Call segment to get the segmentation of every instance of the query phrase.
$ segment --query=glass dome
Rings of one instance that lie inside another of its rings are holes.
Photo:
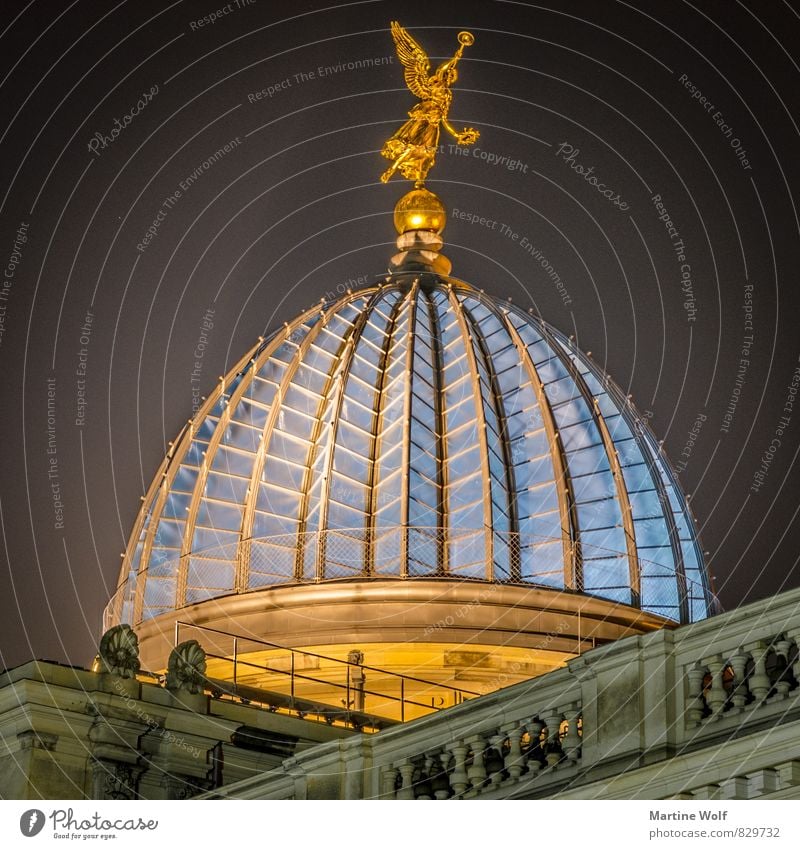
[[[124,557],[119,587],[106,611],[106,627],[121,622],[139,623],[205,600],[282,585],[374,578],[406,580],[461,579],[543,587],[592,595],[686,623],[713,613],[714,604],[690,512],[668,463],[642,419],[604,373],[562,335],[539,318],[445,276],[405,274],[316,306],[255,345],[222,381],[172,445],[146,496]]]

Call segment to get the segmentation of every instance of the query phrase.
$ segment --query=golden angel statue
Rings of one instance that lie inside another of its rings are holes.
[[[382,181],[387,182],[398,170],[403,177],[421,185],[434,163],[439,144],[440,124],[462,145],[474,144],[480,135],[475,128],[466,128],[459,133],[448,121],[448,113],[452,99],[451,88],[457,79],[456,65],[465,47],[474,44],[474,36],[466,31],[458,34],[459,47],[453,57],[441,64],[431,76],[429,58],[419,44],[397,21],[392,21],[391,30],[398,56],[404,68],[404,75],[407,86],[421,101],[408,112],[409,118],[383,146],[382,155],[394,163],[380,176]]]

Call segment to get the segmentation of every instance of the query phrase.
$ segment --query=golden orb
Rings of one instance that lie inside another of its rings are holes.
[[[413,230],[428,230],[440,234],[444,230],[447,217],[447,212],[442,202],[435,194],[424,188],[416,188],[402,197],[395,206],[394,215],[394,223],[398,233],[402,234]]]
[[[466,46],[470,46],[474,44],[475,39],[473,34],[467,31],[459,32],[457,37],[460,44]]]

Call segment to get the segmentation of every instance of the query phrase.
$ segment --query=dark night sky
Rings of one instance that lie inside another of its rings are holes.
[[[785,2],[490,2],[473,2],[235,3],[214,23],[195,25],[222,2],[37,2],[14,7],[2,34],[0,358],[2,362],[0,668],[34,656],[86,664],[95,652],[103,606],[115,587],[121,555],[143,493],[173,437],[192,412],[191,368],[205,313],[215,310],[201,373],[205,393],[253,341],[319,298],[384,272],[394,245],[391,209],[408,184],[380,184],[380,148],[413,103],[396,60],[368,69],[347,69],[346,62],[395,56],[387,23],[397,16],[436,58],[452,54],[461,28],[477,35],[462,64],[450,118],[482,130],[474,157],[443,151],[429,183],[451,209],[503,223],[506,231],[451,217],[444,237],[455,274],[492,293],[535,308],[553,325],[576,336],[650,418],[691,499],[725,609],[798,585],[800,404],[786,403],[798,364],[800,229],[797,206],[800,7]],[[620,195],[615,205],[573,169],[577,162]],[[564,283],[568,303],[525,245],[534,245]],[[181,183],[230,141],[235,144],[176,197]],[[77,426],[79,381],[87,394],[84,423]],[[147,246],[141,242],[161,210],[161,222]],[[63,523],[53,504],[54,482],[63,502]],[[516,171],[494,163],[503,156],[520,162]],[[127,115],[132,116],[113,140],[110,131]],[[678,237],[658,218],[666,209]],[[685,247],[685,262],[673,250],[680,239]],[[723,419],[736,392],[731,421]]]

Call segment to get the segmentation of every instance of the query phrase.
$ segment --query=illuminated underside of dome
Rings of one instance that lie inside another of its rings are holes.
[[[565,337],[538,317],[452,278],[436,232],[402,232],[394,271],[381,282],[316,305],[253,347],[219,384],[172,445],[144,501],[123,560],[119,586],[106,611],[106,626],[128,621],[138,630],[144,659],[153,670],[162,666],[176,622],[186,622],[295,647],[325,647],[330,655],[369,645],[368,663],[439,680],[465,679],[467,667],[509,668],[516,651],[528,650],[514,668],[517,679],[549,669],[588,646],[673,623],[696,621],[713,613],[714,603],[688,506],[662,453],[642,419],[606,375]],[[472,652],[461,662],[452,650],[466,647]],[[252,658],[268,656],[269,650],[253,645]]]

